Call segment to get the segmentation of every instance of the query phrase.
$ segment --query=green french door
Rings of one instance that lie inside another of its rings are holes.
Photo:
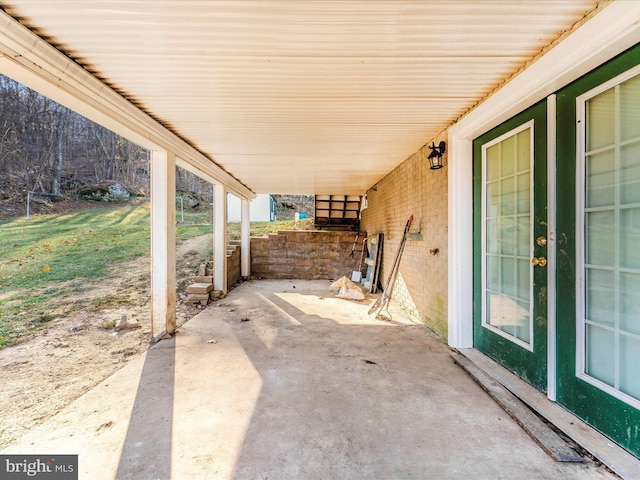
[[[474,346],[543,391],[549,391],[552,398],[640,458],[640,45],[636,46],[555,93],[555,117],[547,131],[547,100],[541,102],[474,140],[473,160],[474,220]],[[555,132],[555,171],[550,171],[555,188],[547,199],[547,132]],[[552,208],[555,229],[548,238],[547,209]],[[554,349],[547,353],[548,337],[555,341]],[[548,291],[548,278],[552,280],[553,291]],[[547,312],[553,317],[550,325]]]
[[[640,454],[640,47],[635,47],[568,86],[557,94],[557,230],[558,234],[557,281],[557,401],[639,457]]]
[[[546,390],[547,368],[547,324],[546,255],[547,233],[546,212],[547,196],[546,139],[547,123],[546,102],[541,102],[475,140],[474,145],[474,346],[542,390]]]
[[[545,100],[487,133],[474,141],[474,346],[542,390],[546,390],[547,368],[547,322],[546,257],[547,233],[546,210],[546,137],[547,125]]]

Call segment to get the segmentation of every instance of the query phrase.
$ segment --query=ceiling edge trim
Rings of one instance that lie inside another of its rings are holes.
[[[634,0],[615,0],[572,33],[480,104],[448,128],[458,138],[462,137],[472,139],[499,124],[558,90],[602,63],[636,44],[640,38],[640,4]]]

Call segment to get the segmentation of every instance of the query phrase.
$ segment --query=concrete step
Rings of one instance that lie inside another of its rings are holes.
[[[213,276],[195,276],[191,278],[194,283],[213,283]]]
[[[194,294],[188,294],[186,299],[185,302],[187,305],[194,305],[196,304],[207,305],[210,299],[210,297],[209,293],[196,293]]]
[[[214,288],[213,283],[195,283],[188,286],[186,290],[186,294],[209,294]]]

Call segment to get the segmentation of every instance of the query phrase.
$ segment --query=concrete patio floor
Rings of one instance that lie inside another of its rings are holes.
[[[335,298],[327,281],[277,281],[262,280],[244,283],[181,327],[173,339],[163,340],[65,409],[6,449],[2,453],[79,453],[80,479],[499,479],[604,479],[616,477],[594,463],[556,463],[461,369],[453,363],[447,347],[422,325],[409,323],[398,311],[392,310],[394,322],[375,320],[366,316],[371,300],[361,303]]]

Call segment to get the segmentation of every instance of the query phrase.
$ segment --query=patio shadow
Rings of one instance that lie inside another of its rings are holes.
[[[148,350],[142,371],[132,412],[117,471],[117,480],[129,480],[145,478],[162,479],[171,477],[171,461],[175,366],[175,338],[163,341]]]

